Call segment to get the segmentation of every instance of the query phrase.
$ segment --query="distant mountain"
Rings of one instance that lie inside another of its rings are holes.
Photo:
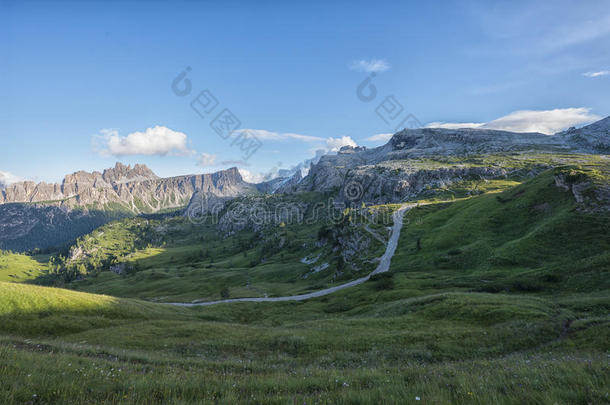
[[[6,203],[8,204],[0,204],[0,250],[22,251],[60,247],[110,221],[124,217],[125,213],[115,212],[108,212],[96,210],[70,210],[64,207],[42,204]]]
[[[343,147],[337,154],[318,156],[311,163],[309,170],[300,166],[289,172],[279,172],[280,177],[258,184],[245,182],[236,167],[213,173],[161,178],[144,165],[127,166],[120,163],[102,172],[76,172],[65,177],[61,184],[36,183],[28,181],[14,183],[0,189],[0,248],[22,250],[63,244],[116,217],[161,212],[188,206],[186,213],[203,213],[223,205],[231,198],[253,194],[292,193],[306,191],[336,192],[338,199],[350,204],[399,202],[408,200],[430,189],[441,189],[459,181],[484,181],[512,176],[532,176],[549,167],[548,162],[531,160],[525,162],[507,158],[473,162],[470,157],[503,154],[553,153],[608,154],[610,150],[610,117],[579,129],[573,128],[550,136],[539,133],[519,133],[482,129],[453,129],[431,128],[407,129],[397,132],[386,145],[375,148]],[[301,177],[301,169],[308,173]],[[447,161],[439,165],[439,159]]]
[[[427,187],[440,186],[467,179],[489,179],[501,177],[520,168],[510,167],[475,165],[464,162],[437,167],[423,164],[413,165],[412,161],[428,158],[477,156],[502,153],[567,153],[608,154],[610,150],[610,116],[600,121],[579,129],[573,129],[552,135],[537,133],[517,133],[505,131],[482,129],[455,129],[433,128],[405,129],[396,133],[385,145],[370,149],[345,146],[336,155],[323,155],[317,164],[312,164],[307,176],[287,187],[279,187],[278,191],[326,191],[339,190],[338,196],[352,202],[382,203],[403,201],[419,193]]]
[[[244,181],[237,168],[233,168],[209,174],[188,175],[165,178],[160,178],[145,165],[136,164],[133,168],[117,162],[114,168],[106,169],[101,173],[96,171],[92,173],[80,171],[67,175],[61,184],[36,183],[29,181],[14,183],[0,191],[0,203],[51,203],[58,206],[70,208],[83,208],[99,210],[121,210],[134,213],[150,213],[168,209],[182,207],[187,204],[196,190],[208,192],[220,196],[235,196],[256,191],[256,187]]]
[[[66,176],[61,184],[36,183],[29,181],[14,183],[0,190],[0,249],[9,249],[19,251],[63,245],[88,232],[116,218],[146,213],[152,213],[185,207],[197,191],[222,198],[258,193],[257,187],[244,181],[236,167],[214,173],[161,178],[144,165],[137,164],[133,167],[117,163],[114,168],[106,169],[103,173],[79,171]]]
[[[572,128],[558,134],[559,135],[566,139],[566,142],[576,148],[593,153],[601,153],[606,154],[610,153],[610,116],[587,126],[578,129]]]

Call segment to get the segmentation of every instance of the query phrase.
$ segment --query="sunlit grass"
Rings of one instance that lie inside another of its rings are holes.
[[[50,257],[46,255],[31,256],[23,254],[4,252],[0,252],[0,281],[4,281],[21,282],[34,279],[42,274],[47,268],[47,263]]]
[[[432,198],[407,213],[400,242],[389,273],[384,277],[323,297],[303,302],[239,303],[205,307],[183,308],[137,300],[0,282],[0,403],[282,403],[503,403],[586,403],[608,403],[610,336],[610,298],[608,285],[610,266],[609,218],[578,210],[572,195],[554,186],[552,171],[518,184],[503,181],[488,183],[483,194],[453,198]],[[300,277],[308,267],[299,262],[305,241],[315,238],[317,226],[289,231],[297,242],[293,251],[270,255],[269,261],[248,267],[253,250],[239,251],[239,239],[207,240],[209,230],[184,229],[171,235],[174,243],[128,252],[129,258],[140,266],[134,275],[121,276],[108,271],[75,284],[79,288],[122,296],[139,296],[165,301],[175,298],[207,297],[217,299],[220,288],[228,285],[232,296],[263,294],[278,295],[320,288],[328,279],[305,280]],[[204,245],[210,246],[213,258],[200,257]],[[370,225],[381,234],[385,224]],[[455,194],[461,185],[447,191]],[[392,210],[395,206],[373,208]]]

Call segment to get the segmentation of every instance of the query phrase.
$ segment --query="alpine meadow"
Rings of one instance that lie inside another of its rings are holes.
[[[610,115],[610,7],[607,1],[501,2],[376,3],[186,2],[41,2],[8,0],[0,3],[0,112],[0,404],[610,404]]]

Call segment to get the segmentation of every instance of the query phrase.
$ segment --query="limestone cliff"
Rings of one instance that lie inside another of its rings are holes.
[[[66,176],[61,184],[36,183],[29,181],[14,183],[0,191],[0,203],[51,203],[60,207],[73,208],[80,207],[99,210],[118,208],[137,213],[157,211],[185,206],[197,190],[214,194],[218,196],[236,196],[256,191],[255,186],[245,182],[236,167],[214,173],[160,178],[144,165],[137,164],[133,167],[117,163],[114,168],[106,169],[103,173],[79,171]]]

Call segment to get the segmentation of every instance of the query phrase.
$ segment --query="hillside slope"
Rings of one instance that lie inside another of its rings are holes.
[[[3,333],[31,336],[48,335],[63,335],[98,328],[115,326],[139,321],[157,319],[179,319],[185,315],[185,311],[167,306],[162,306],[130,299],[121,299],[109,296],[84,293],[61,289],[14,283],[0,282],[0,322]]]
[[[557,184],[557,179],[571,176],[581,182],[589,176],[596,177],[595,170],[568,167],[549,170],[533,179],[501,193],[484,195],[456,203],[421,206],[408,213],[409,226],[404,227],[399,246],[391,267],[395,271],[428,273],[445,279],[435,283],[456,283],[466,286],[471,290],[495,292],[501,291],[550,292],[557,290],[577,292],[606,291],[610,288],[610,210],[592,211],[590,206],[599,207],[588,200],[577,202],[575,195]],[[591,192],[590,199],[596,194]]]

